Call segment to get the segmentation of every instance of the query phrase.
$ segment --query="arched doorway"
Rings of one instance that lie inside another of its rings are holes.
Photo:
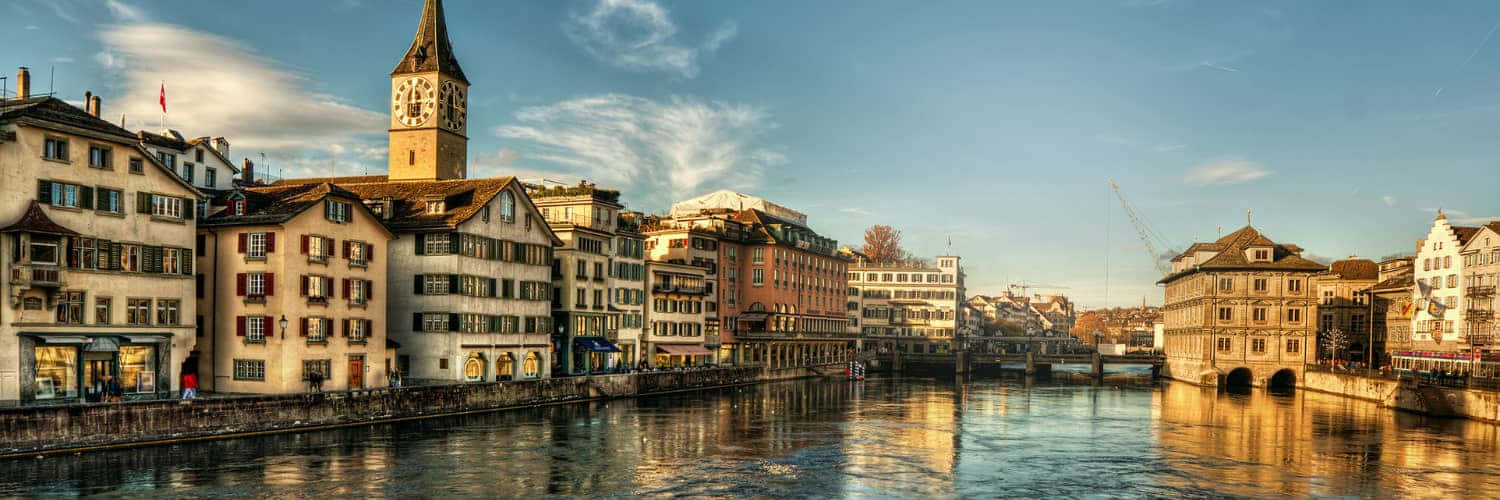
[[[1252,384],[1253,376],[1252,371],[1248,368],[1241,367],[1231,371],[1224,377],[1224,385],[1226,389],[1237,390],[1247,390]]]
[[[1290,369],[1283,369],[1275,373],[1269,380],[1267,384],[1267,390],[1274,391],[1288,392],[1295,389],[1297,381],[1295,372]]]

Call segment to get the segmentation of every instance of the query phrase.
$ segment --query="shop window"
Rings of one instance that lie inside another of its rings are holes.
[[[66,346],[35,347],[35,399],[43,399],[78,398],[78,351],[76,347]]]
[[[147,346],[133,345],[120,347],[120,360],[121,380],[126,392],[141,393],[156,393],[156,359],[154,346]]]

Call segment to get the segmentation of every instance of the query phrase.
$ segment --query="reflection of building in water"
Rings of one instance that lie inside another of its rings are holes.
[[[1258,496],[1270,489],[1289,496],[1330,495],[1328,478],[1339,478],[1343,486],[1357,485],[1372,494],[1392,490],[1429,492],[1440,497],[1450,489],[1480,491],[1480,479],[1455,473],[1391,474],[1392,470],[1423,471],[1455,471],[1490,467],[1497,434],[1496,426],[1469,421],[1429,419],[1395,412],[1372,403],[1323,394],[1299,392],[1292,396],[1274,396],[1257,391],[1244,396],[1221,394],[1217,390],[1172,382],[1161,387],[1153,410],[1158,444],[1174,473],[1156,477],[1164,491],[1217,487],[1217,495]],[[1216,477],[1212,485],[1190,478]],[[1342,448],[1332,448],[1332,443],[1343,443]]]
[[[911,384],[897,380],[866,381],[865,394],[882,393],[875,397],[866,397],[854,403],[856,411],[849,418],[849,434],[842,445],[848,462],[847,475],[864,479],[866,488],[877,488],[882,481],[910,481],[912,477],[920,477],[943,490],[930,492],[938,496],[952,495],[951,479],[954,471],[959,435],[957,395],[936,390],[923,384]]]

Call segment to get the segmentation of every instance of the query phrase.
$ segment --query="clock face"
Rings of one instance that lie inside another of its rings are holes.
[[[413,127],[427,123],[435,112],[436,104],[436,92],[431,82],[421,77],[412,77],[400,83],[393,98],[393,115],[399,118],[400,122],[409,127]]]
[[[444,127],[454,131],[462,131],[464,127],[467,104],[464,90],[457,84],[451,81],[445,81],[441,86],[441,90],[439,95],[443,110],[441,118]]]

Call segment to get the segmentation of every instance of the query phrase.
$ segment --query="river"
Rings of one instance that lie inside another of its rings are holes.
[[[339,429],[0,462],[0,495],[229,496],[325,497],[341,496],[573,496],[610,497],[683,495],[801,497],[891,496],[908,497],[1385,496],[1489,497],[1500,490],[1500,458],[1495,425],[1394,413],[1369,403],[1301,391],[1290,395],[1226,394],[1173,382],[1151,384],[1139,377],[1113,376],[1097,387],[1063,372],[1050,381],[1029,383],[1020,378],[971,378],[963,382],[919,378],[825,379],[788,381],[693,393],[478,414]]]

